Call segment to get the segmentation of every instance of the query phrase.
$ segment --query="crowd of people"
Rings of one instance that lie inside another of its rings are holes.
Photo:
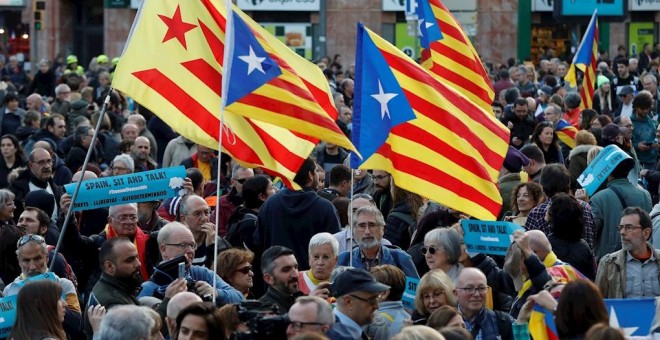
[[[492,111],[511,132],[510,146],[497,183],[504,203],[499,218],[525,227],[514,234],[506,257],[467,251],[460,221],[471,218],[469,211],[455,211],[398,186],[391,174],[380,169],[358,170],[348,167],[348,151],[323,141],[303,164],[293,180],[301,189],[285,188],[261,169],[244,167],[225,155],[178,135],[157,116],[112,88],[112,76],[117,60],[97,55],[86,72],[73,54],[55,64],[43,60],[34,76],[27,76],[15,56],[9,57],[1,72],[0,159],[0,281],[4,298],[16,297],[16,321],[7,336],[11,339],[280,339],[530,339],[530,316],[535,305],[553,313],[559,339],[624,339],[622,331],[610,326],[604,299],[631,299],[660,297],[660,179],[658,114],[660,43],[653,52],[647,45],[639,56],[628,57],[624,48],[611,60],[601,52],[593,108],[581,110],[581,95],[564,80],[569,64],[556,58],[519,62],[513,59],[491,71],[496,97]],[[180,165],[186,166],[185,195],[161,201],[122,204],[74,212],[64,226],[72,201],[62,186],[82,180],[129,174]],[[343,69],[341,55],[319,59],[338,110],[338,126],[350,137],[355,86],[353,68]],[[607,145],[615,145],[631,156],[617,165],[597,191],[589,196],[576,180]],[[577,129],[573,144],[559,138],[565,122]],[[406,301],[408,278],[419,280],[413,297]],[[99,131],[95,131],[106,95],[111,98]],[[86,172],[80,171],[87,153],[91,154]],[[660,322],[655,322],[650,332],[660,332]]]

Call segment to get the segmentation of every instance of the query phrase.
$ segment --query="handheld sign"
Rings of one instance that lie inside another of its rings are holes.
[[[12,295],[6,297],[0,298],[0,338],[5,338],[9,336],[12,328],[16,321],[17,305],[17,295]],[[31,281],[42,280],[46,279],[51,280],[58,281],[56,276],[53,273],[49,272],[48,273],[42,274],[27,278],[27,279],[18,283],[21,287]]]
[[[93,180],[83,181],[76,200],[73,205],[73,211],[79,211],[111,206],[120,204],[153,201],[186,194],[183,185],[186,174],[184,166],[179,166],[119,176],[106,177]],[[76,182],[64,186],[67,193],[74,193]]]
[[[577,178],[577,182],[585,189],[587,195],[592,196],[598,188],[607,178],[617,165],[626,159],[630,159],[631,157],[617,146],[612,144],[607,146],[602,150],[598,154],[587,167],[581,175]]]
[[[464,234],[463,238],[466,246],[466,251],[472,253],[481,253],[493,255],[506,255],[509,246],[513,241],[513,232],[517,230],[525,231],[522,227],[510,222],[494,221],[462,220],[461,224]]]
[[[404,293],[402,297],[402,301],[405,308],[413,310],[415,309],[414,302],[417,288],[419,283],[419,279],[415,278],[407,277],[406,276],[405,289]]]

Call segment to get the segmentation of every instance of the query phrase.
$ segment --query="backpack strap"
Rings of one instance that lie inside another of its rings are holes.
[[[609,187],[616,195],[618,198],[622,207],[622,209],[624,209],[628,206],[627,205],[623,196],[620,191],[613,186],[611,187]]]

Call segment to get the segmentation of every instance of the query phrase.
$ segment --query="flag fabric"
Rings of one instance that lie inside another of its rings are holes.
[[[509,131],[493,116],[459,93],[446,86],[392,45],[362,25],[358,24],[355,95],[352,140],[364,158],[362,162],[353,155],[350,162],[353,168],[380,169],[390,172],[398,186],[452,208],[483,220],[494,220],[499,212],[502,201],[496,185],[498,174],[508,149]]]
[[[534,305],[530,316],[529,325],[529,332],[534,340],[557,340],[559,339],[554,320],[554,316],[552,312],[538,305]]]
[[[578,87],[582,102],[580,108],[592,108],[597,74],[596,71],[597,66],[598,46],[599,33],[597,19],[597,11],[595,9],[589,24],[567,73],[564,80],[569,83],[571,87]],[[577,76],[576,72],[579,68],[584,74],[581,84],[577,84]]]
[[[610,327],[620,328],[624,331],[624,335],[629,336],[642,336],[649,335],[655,313],[655,298],[646,298],[644,299],[605,299],[604,302],[609,315]]]
[[[159,0],[145,0],[142,4],[132,28],[129,40],[113,78],[113,86],[152,111],[183,136],[197,143],[213,148],[217,148],[220,131],[221,86],[223,75],[224,32],[225,26],[224,7],[218,7],[209,0],[193,1]],[[225,114],[222,135],[223,150],[233,158],[247,166],[261,167],[273,174],[280,175],[287,185],[292,185],[292,179],[306,157],[310,154],[318,140],[271,124],[234,114],[232,109]],[[322,103],[329,102],[329,94],[320,90],[324,79],[312,71],[310,67],[302,64],[300,73],[307,89],[317,97],[321,107],[328,107]],[[277,103],[278,94],[269,93],[253,94],[247,96],[260,100],[259,104],[242,104],[257,112],[267,114]],[[300,64],[297,60],[290,63],[296,66]]]
[[[452,87],[474,102],[487,112],[494,115],[491,106],[495,93],[490,80],[478,54],[464,31],[458,22],[440,0],[417,0],[417,6],[416,10],[419,20],[419,31],[422,49],[421,58],[422,64],[436,79],[445,84]]]
[[[578,131],[575,127],[571,125],[565,120],[561,119],[554,128],[557,134],[559,139],[570,148],[573,149],[575,146],[575,136]]]
[[[320,68],[301,57],[268,32],[237,8],[232,9],[232,25],[225,43],[228,58],[223,65],[227,72],[223,72],[226,92],[225,104],[228,111],[239,115],[277,125],[308,136],[322,136],[322,139],[350,150],[357,151],[336,123],[337,111],[333,104],[329,86]],[[205,0],[206,5],[221,27],[224,17],[218,12],[212,10],[211,0]],[[321,79],[324,83],[313,84],[307,79]]]

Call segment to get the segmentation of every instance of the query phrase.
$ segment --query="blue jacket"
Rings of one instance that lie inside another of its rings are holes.
[[[243,295],[224,281],[212,271],[204,267],[198,266],[191,266],[186,277],[187,280],[202,281],[206,282],[210,285],[213,285],[213,276],[216,276],[217,301],[221,304],[236,303],[240,303],[243,299]],[[139,298],[147,296],[152,297],[157,290],[165,291],[167,285],[175,280],[173,277],[172,280],[166,285],[159,286],[158,284],[152,281],[147,281],[142,284],[142,289],[138,297]]]
[[[400,249],[381,246],[380,259],[380,264],[390,264],[399,267],[407,277],[420,278],[410,255]],[[353,250],[353,260],[351,264],[349,264],[350,259],[350,255],[348,251],[343,252],[339,255],[337,265],[340,266],[350,266],[357,268],[364,269],[360,257],[360,248],[356,246]]]

